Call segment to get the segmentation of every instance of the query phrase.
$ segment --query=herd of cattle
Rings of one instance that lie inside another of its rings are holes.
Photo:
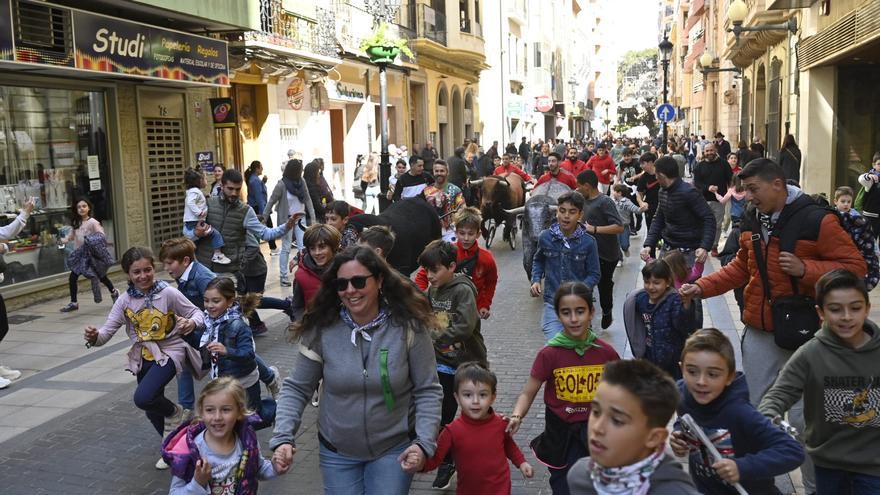
[[[572,189],[554,179],[533,188],[527,200],[523,180],[517,175],[512,173],[504,176],[492,176],[470,182],[471,186],[480,188],[480,208],[483,219],[482,236],[489,247],[497,227],[504,223],[503,238],[514,250],[516,246],[517,224],[521,216],[522,234],[523,267],[529,279],[531,274],[532,260],[540,233],[554,222],[557,198]],[[437,211],[422,198],[410,198],[393,203],[379,215],[361,214],[352,216],[348,222],[359,231],[374,225],[386,225],[394,232],[396,239],[394,247],[388,256],[389,263],[401,273],[410,274],[418,268],[418,257],[425,247],[433,240],[441,238],[442,228]]]

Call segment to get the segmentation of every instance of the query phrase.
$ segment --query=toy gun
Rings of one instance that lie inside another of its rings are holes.
[[[718,461],[724,459],[715,447],[711,440],[707,437],[702,429],[693,419],[689,414],[685,414],[679,418],[683,432],[695,439],[699,440],[706,450],[710,458],[710,463],[713,464]],[[748,495],[748,492],[738,483],[733,483],[732,486],[740,495]]]

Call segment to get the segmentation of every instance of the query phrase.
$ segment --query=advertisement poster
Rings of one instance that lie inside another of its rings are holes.
[[[289,107],[294,110],[299,110],[302,108],[305,95],[305,82],[303,78],[299,77],[294,77],[291,81],[286,90],[287,102]]]
[[[235,127],[237,122],[236,117],[235,108],[233,104],[232,98],[225,97],[227,98],[213,98],[208,100],[211,108],[212,117],[215,128],[228,128]]]
[[[91,13],[73,10],[72,15],[74,30],[75,66],[80,69],[137,76],[229,86],[227,44],[223,41],[164,29]]]

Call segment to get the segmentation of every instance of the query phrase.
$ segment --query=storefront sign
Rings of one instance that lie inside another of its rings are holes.
[[[522,112],[522,106],[521,102],[517,101],[512,101],[507,103],[507,115],[509,118],[520,119]]]
[[[366,97],[366,91],[365,86],[347,83],[339,81],[334,83],[332,81],[325,85],[329,100],[336,100],[358,102],[364,102]]]
[[[209,173],[213,172],[214,166],[214,156],[212,151],[201,151],[196,153],[196,161],[197,167],[205,172]]]
[[[0,0],[0,60],[13,60],[14,56],[13,45],[13,30],[11,22],[11,0]]]
[[[87,155],[87,167],[88,175],[89,179],[96,179],[100,178],[100,174],[99,159],[98,155]]]
[[[294,77],[290,82],[286,90],[286,100],[289,107],[294,110],[301,110],[305,96],[305,82],[303,78],[299,77]]]
[[[227,44],[223,41],[169,30],[82,11],[72,10],[74,33],[75,64],[78,69],[127,75],[229,86]]]
[[[548,112],[553,108],[554,104],[553,99],[549,96],[540,96],[535,98],[535,108],[540,112]]]
[[[213,98],[209,100],[215,129],[216,128],[230,128],[236,126],[236,117],[235,108],[232,101],[232,98]]]

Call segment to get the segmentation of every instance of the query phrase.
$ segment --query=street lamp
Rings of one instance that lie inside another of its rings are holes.
[[[698,59],[701,69],[700,69],[704,76],[710,73],[725,72],[733,72],[740,74],[742,69],[738,68],[716,68],[712,67],[717,60],[707,49]]]
[[[743,27],[743,24],[749,12],[748,7],[743,0],[732,0],[727,11],[727,15],[733,26],[732,28],[727,29],[727,32],[734,32],[736,43],[739,43],[741,32],[773,31],[784,30],[788,31],[792,34],[796,34],[798,26],[796,18],[792,17],[787,22],[749,27]]]
[[[663,103],[668,104],[668,71],[670,58],[673,47],[673,45],[668,38],[668,32],[664,31],[663,40],[659,43],[658,47],[661,57],[661,61],[663,72]],[[662,146],[664,153],[667,145],[668,132],[666,122],[662,122]]]
[[[391,167],[388,149],[388,128],[387,89],[387,78],[386,71],[389,61],[382,59],[374,61],[379,68],[380,106],[380,133],[381,137],[380,168],[379,172],[381,193],[379,197],[381,209],[385,208],[389,203],[386,194],[389,188],[389,179],[391,175]],[[373,16],[374,27],[383,22],[392,23],[400,5],[400,0],[372,0],[363,2],[367,12]]]

